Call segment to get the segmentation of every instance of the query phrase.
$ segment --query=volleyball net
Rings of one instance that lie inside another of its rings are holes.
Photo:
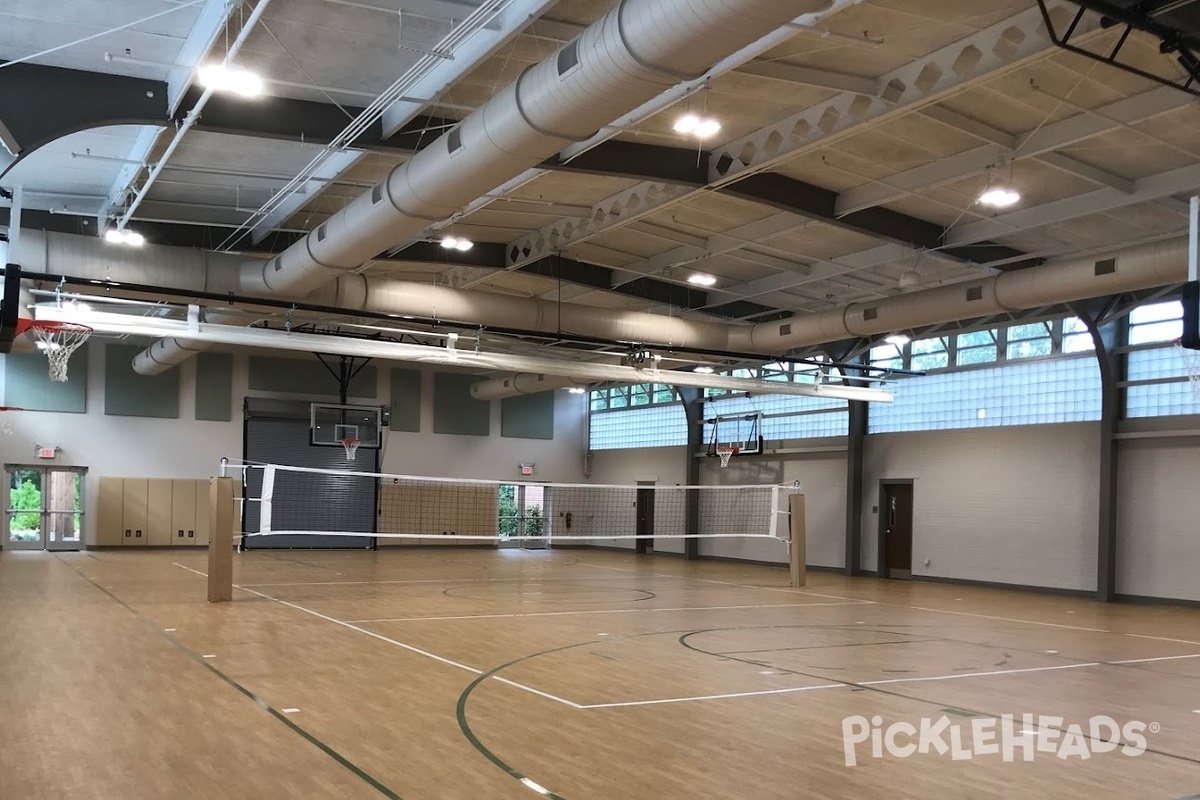
[[[288,540],[290,547],[358,547],[379,539],[381,544],[541,542],[545,545],[621,545],[642,539],[739,538],[789,540],[788,497],[799,487],[778,485],[687,486],[538,483],[443,478],[277,465],[242,465],[244,516],[243,544],[252,547],[276,546],[269,537],[320,537]]]

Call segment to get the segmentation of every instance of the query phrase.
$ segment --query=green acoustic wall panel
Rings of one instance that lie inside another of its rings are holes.
[[[318,359],[287,359],[252,355],[249,360],[249,388],[253,390],[316,396],[337,396],[339,392],[338,380]],[[376,367],[368,366],[361,369],[350,382],[348,395],[360,398],[376,398],[378,393]],[[327,357],[328,364],[337,369],[337,357]]]
[[[418,369],[391,369],[390,384],[390,430],[406,432],[419,432],[421,424],[421,396],[422,374]]]
[[[533,394],[506,398],[501,401],[501,436],[512,438],[543,439],[548,440],[553,439],[554,431],[555,393],[550,391]]]
[[[44,411],[84,413],[86,409],[86,391],[88,371],[87,345],[85,344],[72,355],[68,368],[68,380],[60,384],[49,380],[47,357],[41,353],[13,353],[3,356],[3,366],[5,373],[5,390],[4,405],[13,406],[32,411]]]
[[[470,394],[470,386],[480,380],[477,376],[449,373],[435,373],[434,424],[434,432],[441,434],[488,436],[490,432],[490,403],[474,399]]]
[[[195,413],[196,420],[217,421],[230,421],[232,417],[232,381],[233,361],[232,354],[205,352],[199,354],[196,359]]]
[[[175,368],[157,376],[146,376],[135,372],[132,366],[132,359],[144,348],[140,346],[109,344],[105,347],[105,415],[165,418],[179,418],[179,369]]]

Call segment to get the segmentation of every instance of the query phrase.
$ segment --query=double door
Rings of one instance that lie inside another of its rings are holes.
[[[518,547],[531,550],[547,548],[546,539],[549,533],[548,502],[548,489],[545,485],[522,484],[507,484],[499,487],[498,508],[499,513],[498,526],[501,547]]]
[[[25,466],[10,466],[6,468],[8,491],[8,504],[4,534],[4,548],[14,550],[78,550],[83,548],[84,488],[84,469]]]

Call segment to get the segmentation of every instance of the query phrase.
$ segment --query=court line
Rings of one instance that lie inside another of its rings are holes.
[[[789,603],[742,605],[710,607],[635,608],[629,609],[608,609],[550,612],[538,612],[427,617],[359,619],[347,621],[354,623],[403,622],[416,621],[444,621],[554,616],[612,614],[722,610],[777,608],[801,608],[858,605],[850,602],[836,603]]]
[[[840,683],[769,690],[764,690],[715,695],[659,699],[584,705],[580,708],[587,710],[609,708],[644,706],[699,701],[792,693],[838,688],[846,688],[850,684]]]
[[[876,605],[979,618],[1082,631],[1105,633],[1120,633],[1111,630],[996,616],[969,612],[955,611],[856,598],[812,592],[799,588],[766,587],[707,579],[656,573],[639,573],[639,571],[603,565],[588,564],[581,562],[580,566],[590,566],[603,569],[643,574],[733,586],[746,589],[756,589],[814,596],[843,600],[859,604]]]
[[[856,686],[872,686],[907,683],[913,683],[1006,675],[1055,671],[1100,666],[1115,662],[1085,662],[1081,663],[1040,667],[990,671],[909,678],[888,679],[856,682]]]
[[[1130,637],[1162,641],[1167,641],[1177,643],[1183,643],[1196,645],[1200,645],[1200,641],[1196,641],[1165,637],[1125,633],[1124,635]]]
[[[818,593],[801,588],[760,586],[749,584],[742,584],[718,580],[651,572],[646,572],[617,567],[579,562],[579,566],[590,567],[642,575],[716,584],[746,589],[791,593],[847,601],[854,604],[875,604],[875,601]]]
[[[553,579],[549,578],[527,579],[518,578],[508,579],[472,579],[468,577],[439,579],[406,579],[358,581],[298,582],[270,583],[247,583],[242,586],[263,587],[324,586],[351,585],[402,584],[418,584],[461,583],[465,581],[472,584],[487,583],[507,583],[530,582],[544,583],[555,582],[593,581],[606,580],[598,576],[594,578],[565,578]]]
[[[288,601],[283,600],[233,583],[234,588],[280,604],[357,632],[408,651],[477,675],[484,674],[481,670],[441,656],[414,646],[385,636]],[[578,709],[580,705],[560,697],[506,679],[502,682],[536,695],[553,700],[567,706]],[[208,578],[207,574],[173,561],[175,566],[203,577]]]
[[[1116,665],[1147,663],[1176,660],[1200,658],[1200,654],[1190,654],[1188,655],[1181,655],[1147,658],[1133,659],[1107,662],[1105,663]]]

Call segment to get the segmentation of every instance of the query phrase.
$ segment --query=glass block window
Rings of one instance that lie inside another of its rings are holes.
[[[873,403],[868,416],[870,433],[970,428],[1091,421],[1100,419],[1101,399],[1099,368],[1094,359],[1084,357],[999,365],[991,368],[939,373],[896,381],[887,386],[897,395],[894,404]]]
[[[993,331],[989,330],[958,334],[956,344],[956,366],[968,366],[995,362],[998,358],[998,345]]]
[[[1134,345],[1161,342],[1170,342],[1182,336],[1182,304],[1179,300],[1170,302],[1142,305],[1132,311],[1129,316],[1129,344]]]
[[[687,444],[687,424],[682,404],[676,402],[671,404],[630,408],[618,413],[609,412],[591,413],[589,420],[589,449],[594,450],[682,446]]]
[[[1047,323],[1040,322],[1013,326],[1007,329],[1007,344],[1006,355],[1008,359],[1020,359],[1050,356],[1053,350],[1053,339],[1051,333],[1051,326]]]
[[[1187,379],[1181,350],[1172,344],[1163,346],[1130,351],[1127,355],[1127,377],[1130,382],[1149,381],[1143,384],[1130,386],[1126,389],[1126,417],[1131,418],[1183,415],[1200,415],[1200,401],[1193,396],[1191,386]],[[1161,325],[1163,321],[1155,321],[1148,325]]]
[[[843,436],[848,435],[848,402],[839,399],[782,395],[723,398],[706,402],[704,418],[709,419],[719,416],[736,416],[760,413],[764,416],[760,433],[769,442],[796,439]],[[713,433],[711,424],[705,424],[705,442],[709,442]]]

